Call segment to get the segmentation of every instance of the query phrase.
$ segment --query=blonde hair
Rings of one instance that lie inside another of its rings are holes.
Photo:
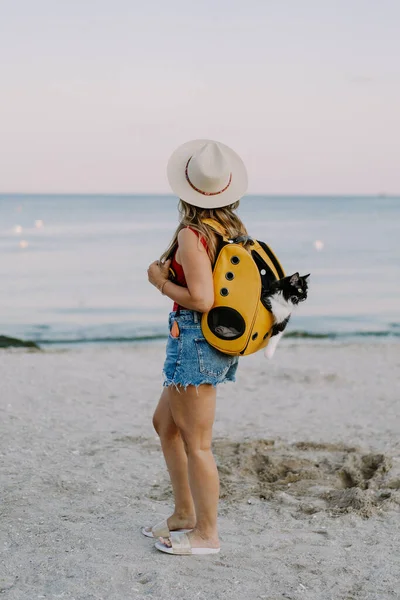
[[[212,264],[214,264],[218,248],[218,238],[216,233],[207,224],[203,223],[203,219],[215,219],[225,230],[228,238],[233,238],[242,235],[248,235],[245,227],[241,220],[234,211],[238,208],[240,201],[234,203],[225,207],[213,209],[206,209],[195,207],[180,199],[178,207],[180,215],[180,223],[168,247],[161,257],[161,263],[170,258],[177,244],[177,240],[179,232],[188,226],[197,231],[205,240],[207,244],[207,252]]]

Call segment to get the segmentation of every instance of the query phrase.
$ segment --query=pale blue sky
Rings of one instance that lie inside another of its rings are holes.
[[[176,145],[197,137],[216,139],[232,146],[246,161],[250,178],[250,193],[400,193],[400,0],[215,0],[189,1],[85,0],[1,0],[0,11],[0,192],[169,192],[164,165]]]

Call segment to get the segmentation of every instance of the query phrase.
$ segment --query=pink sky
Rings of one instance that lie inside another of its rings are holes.
[[[48,0],[7,0],[0,5],[0,192],[93,192],[112,193],[169,192],[164,166],[176,146],[192,138],[213,138],[232,146],[243,158],[248,166],[251,193],[400,193],[400,38],[398,31],[400,4],[397,0],[339,0],[329,3],[311,0],[203,2],[196,5],[178,0],[154,1],[140,7],[130,0],[94,1],[59,3]]]

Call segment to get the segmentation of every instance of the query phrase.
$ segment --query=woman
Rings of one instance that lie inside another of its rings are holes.
[[[217,383],[234,381],[238,362],[237,357],[222,354],[207,343],[202,333],[200,323],[201,313],[209,311],[214,303],[212,267],[217,251],[218,236],[203,219],[211,218],[219,222],[230,238],[247,232],[235,211],[247,187],[247,173],[243,163],[236,153],[223,144],[207,140],[196,140],[179,147],[173,154],[168,165],[168,178],[174,193],[179,196],[181,220],[170,246],[160,260],[151,264],[148,270],[149,281],[175,303],[169,318],[170,330],[163,373],[165,379],[163,392],[153,418],[153,424],[160,438],[174,493],[175,509],[167,521],[153,527],[144,528],[142,532],[149,537],[159,537],[156,548],[169,554],[206,554],[220,552],[217,524],[219,481],[217,469],[211,450],[212,430],[215,413]],[[174,282],[169,279],[169,266],[176,274]]]

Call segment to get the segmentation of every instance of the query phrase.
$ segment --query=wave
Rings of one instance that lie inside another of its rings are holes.
[[[371,338],[375,337],[380,338],[400,337],[400,331],[394,331],[391,329],[389,330],[353,331],[320,333],[304,331],[291,331],[285,334],[285,338],[320,339],[334,340],[339,339],[364,338]]]
[[[56,339],[42,339],[38,340],[41,345],[55,345],[60,344],[65,345],[101,343],[128,343],[152,341],[158,341],[167,339],[167,334],[149,334],[147,335],[119,336],[93,337],[76,338]]]
[[[152,333],[148,334],[123,336],[102,336],[74,337],[65,338],[61,337],[57,337],[46,339],[42,338],[38,339],[24,340],[4,336],[0,336],[0,348],[17,347],[22,347],[39,348],[45,346],[67,345],[106,344],[125,344],[149,342],[160,341],[166,340],[168,336],[164,333]],[[341,341],[362,339],[387,338],[400,338],[400,329],[394,328],[389,330],[341,332],[316,332],[300,330],[290,331],[285,334],[285,339],[295,339],[335,341]]]

